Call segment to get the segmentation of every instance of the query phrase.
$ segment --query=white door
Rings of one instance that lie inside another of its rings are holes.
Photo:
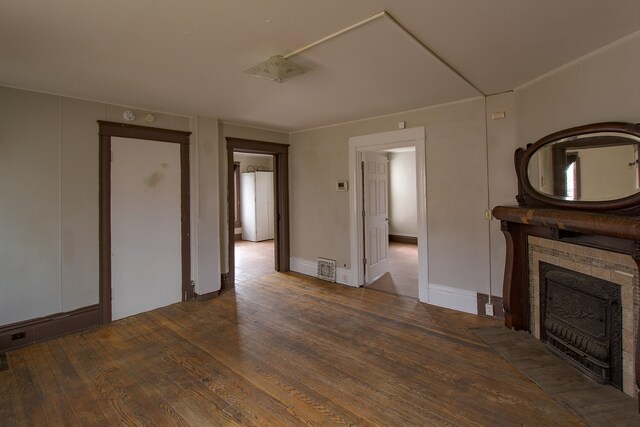
[[[372,282],[387,272],[388,268],[388,183],[387,158],[383,155],[364,152],[362,156],[363,164],[364,199],[363,204],[365,213],[364,218],[364,238],[366,263],[365,267],[366,275],[366,283]]]
[[[112,304],[112,316],[114,320],[182,301],[181,267],[181,217],[180,144],[113,137],[112,142],[111,190]]]

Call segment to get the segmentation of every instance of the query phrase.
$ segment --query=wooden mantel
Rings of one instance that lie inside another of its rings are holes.
[[[499,206],[493,209],[493,216],[501,221],[501,227],[506,240],[506,259],[503,292],[503,301],[506,326],[513,329],[531,331],[529,308],[528,236],[536,236],[630,255],[640,270],[640,217],[616,214],[547,208],[537,208],[513,206]],[[635,382],[640,388],[640,337],[637,337],[635,355]]]

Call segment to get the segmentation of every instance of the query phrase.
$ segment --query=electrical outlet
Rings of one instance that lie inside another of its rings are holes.
[[[490,316],[494,316],[494,309],[493,304],[487,303],[485,305],[485,311],[486,315]]]

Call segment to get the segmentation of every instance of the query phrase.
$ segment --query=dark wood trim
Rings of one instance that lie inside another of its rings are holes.
[[[100,305],[96,304],[67,312],[58,313],[42,317],[14,323],[0,327],[0,352],[14,349],[53,338],[87,329],[94,326],[102,324],[102,314]],[[20,338],[12,339],[17,336],[23,336]]]
[[[112,317],[111,294],[111,135],[100,135],[99,158],[99,304],[101,308],[103,324],[111,322]]]
[[[241,233],[237,233],[235,234],[234,235],[234,241],[238,241],[242,240],[242,235]]]
[[[188,132],[103,121],[98,121],[99,125],[99,301],[102,323],[108,323],[112,321],[111,291],[111,137],[118,137],[149,140],[180,144],[181,186],[181,236],[182,292],[183,300],[193,299],[194,295],[193,287],[191,283],[190,224],[190,171],[189,138],[192,133]]]
[[[180,144],[181,180],[181,253],[182,275],[182,289],[184,301],[193,299],[194,295],[194,288],[191,281],[191,254],[190,250],[191,246],[190,225],[191,214],[190,211],[190,156],[188,144]]]
[[[417,245],[418,243],[418,239],[417,237],[409,236],[405,236],[389,234],[388,239],[389,237],[389,242],[401,243],[408,244]]]
[[[494,217],[504,221],[529,225],[535,225],[567,231],[632,240],[640,240],[640,217],[588,212],[553,209],[535,208],[525,208],[514,206],[498,206],[492,210]]]
[[[119,137],[177,143],[189,145],[191,132],[168,129],[151,127],[107,121],[98,120],[101,135],[107,135],[115,137]]]
[[[288,179],[288,144],[284,144],[269,142],[227,137],[227,200],[228,232],[228,273],[222,276],[221,292],[234,287],[235,283],[235,268],[234,241],[235,229],[234,225],[235,207],[233,196],[234,189],[233,182],[234,172],[233,168],[234,162],[233,156],[234,152],[262,154],[270,154],[274,156],[275,172],[275,189],[274,193],[275,201],[275,270],[281,272],[289,271],[290,267],[289,253],[289,202]]]
[[[204,294],[200,294],[194,293],[194,298],[199,301],[206,301],[215,298],[219,296],[221,292],[219,291],[215,291]]]

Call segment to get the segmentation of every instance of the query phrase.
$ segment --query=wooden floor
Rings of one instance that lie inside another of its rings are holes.
[[[274,240],[269,240],[258,242],[239,240],[234,243],[235,253],[235,279],[236,283],[254,279],[271,274],[275,272],[275,263]]]
[[[236,289],[210,301],[180,303],[117,321],[108,326],[8,352],[9,369],[0,373],[0,425],[208,425],[378,425],[382,426],[429,425],[583,425],[582,421],[561,406],[471,332],[473,328],[499,325],[495,320],[425,305],[412,299],[367,289],[346,287],[295,274],[277,274],[240,283]]]
[[[408,296],[416,299],[419,297],[418,290],[418,245],[393,242],[389,242],[389,249],[388,272],[374,282],[366,285],[366,287],[383,291],[399,295]]]
[[[549,351],[546,345],[529,333],[513,331],[503,327],[478,328],[473,332],[478,336],[550,395],[585,421],[590,426],[640,426],[640,418],[636,399],[611,386],[597,383]]]

